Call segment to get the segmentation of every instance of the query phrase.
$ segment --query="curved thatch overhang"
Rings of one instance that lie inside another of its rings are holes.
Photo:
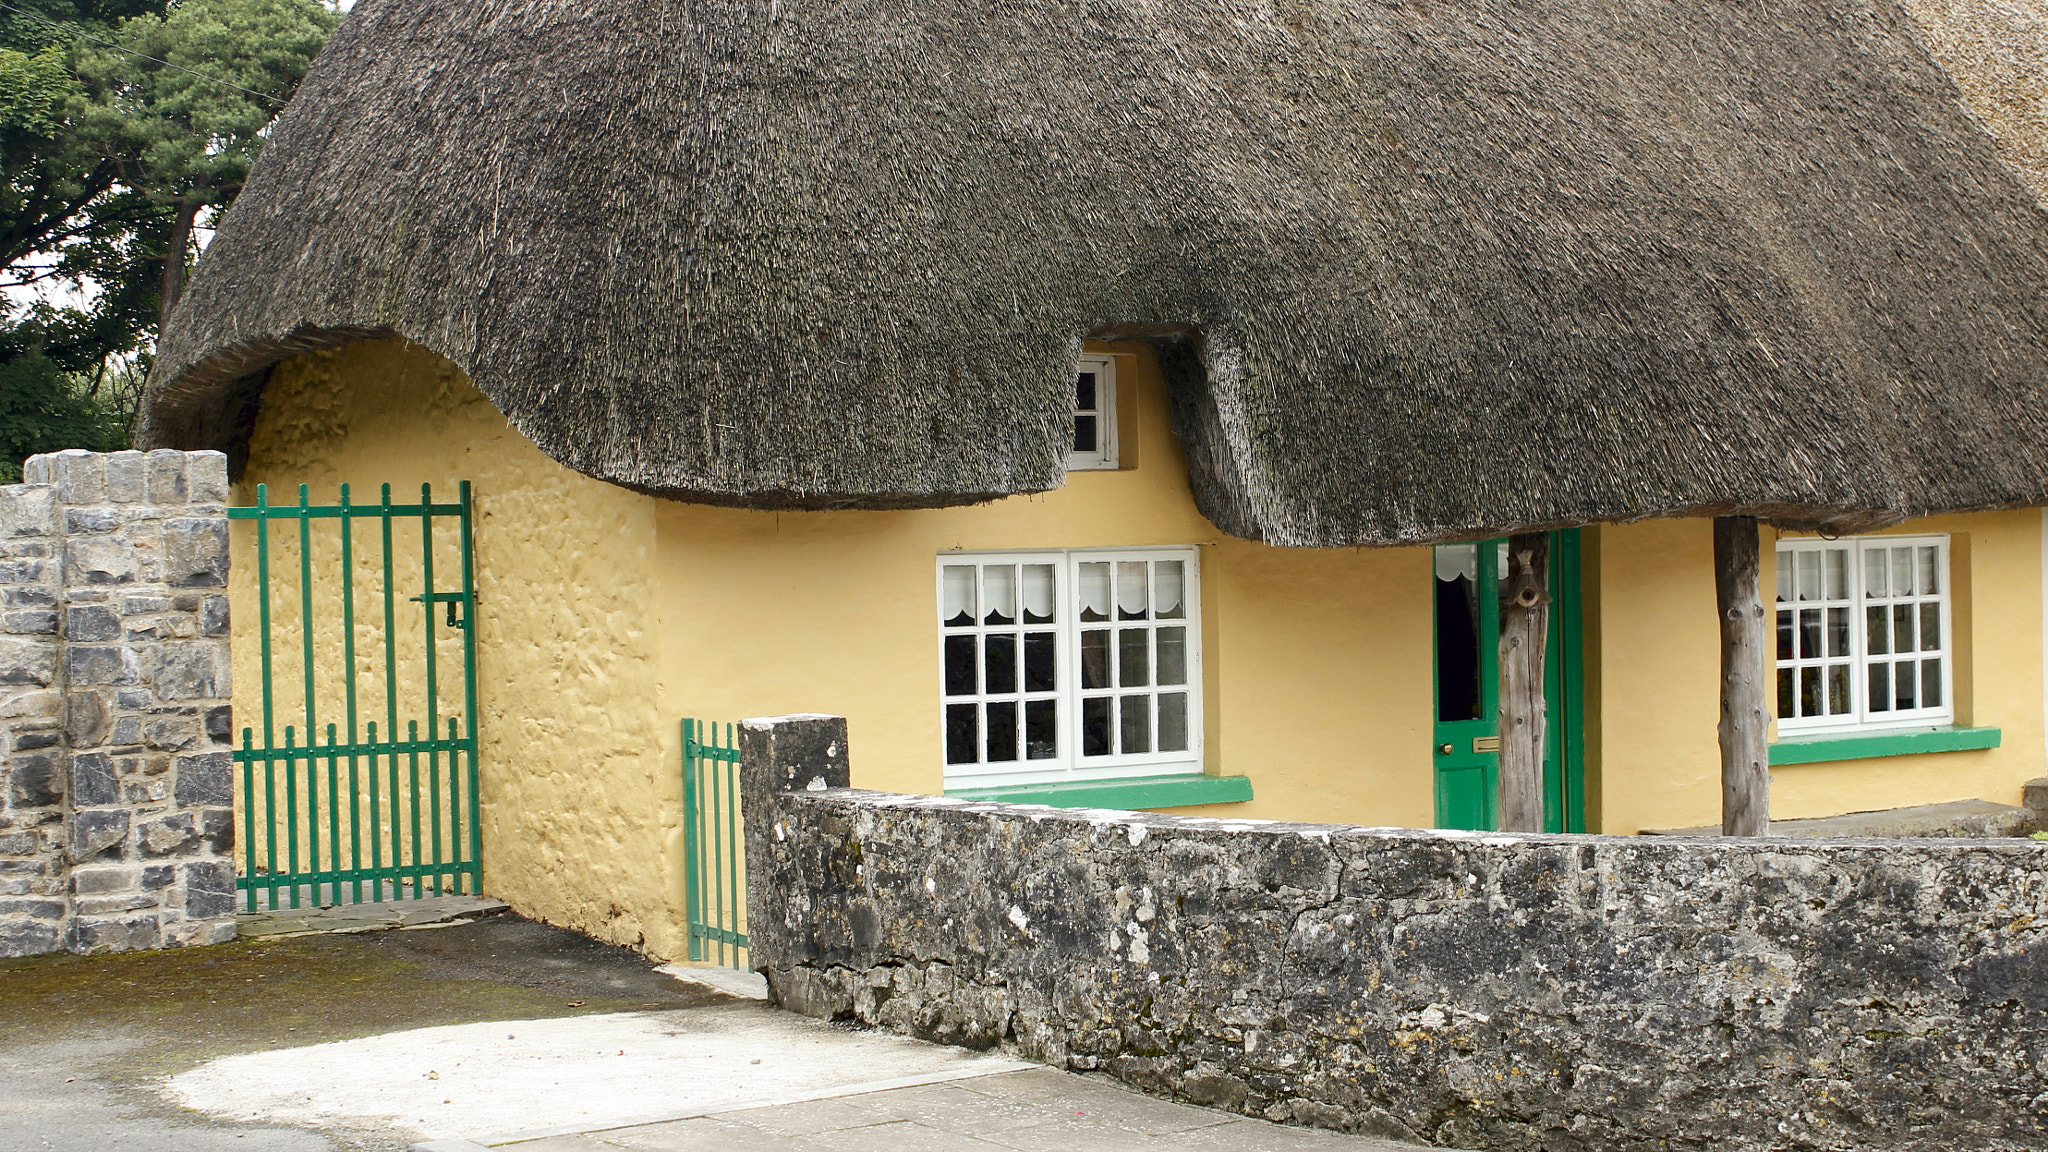
[[[222,446],[246,420],[262,367],[298,349],[383,333],[446,355],[543,451],[588,475],[677,499],[781,507],[942,505],[1058,486],[1070,359],[1084,334],[1133,332],[1161,346],[1201,509],[1225,531],[1287,545],[1400,544],[1548,525],[1735,510],[1847,525],[1937,511],[2048,503],[2048,219],[2012,177],[1891,0],[1323,2],[1283,0],[838,4],[812,0],[362,0],[309,77],[164,335],[145,433],[156,444]]]

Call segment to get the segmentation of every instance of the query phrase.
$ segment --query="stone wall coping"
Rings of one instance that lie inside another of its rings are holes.
[[[1308,823],[1244,818],[1197,817],[1165,813],[1069,808],[846,788],[795,792],[785,802],[807,805],[835,805],[860,810],[946,810],[1034,822],[1058,822],[1089,826],[1253,836],[1289,836],[1334,843],[1454,842],[1492,848],[1540,845],[1617,848],[1670,856],[1674,851],[1707,849],[1718,854],[1753,854],[1760,850],[1805,855],[1851,850],[1913,851],[1936,856],[1966,855],[1982,853],[2036,855],[2048,868],[2048,842],[2019,838],[1822,838],[1814,837],[1634,836],[1568,833],[1508,833]]]

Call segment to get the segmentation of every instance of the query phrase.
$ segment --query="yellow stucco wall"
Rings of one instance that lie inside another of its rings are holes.
[[[942,789],[934,560],[948,550],[1198,545],[1203,605],[1206,757],[1209,772],[1252,776],[1257,799],[1200,813],[1422,827],[1432,821],[1431,550],[1288,550],[1225,538],[1195,511],[1155,362],[1141,346],[1090,344],[1118,355],[1126,469],[1072,474],[1062,490],[969,508],[881,512],[757,512],[659,501],[591,481],[546,459],[444,360],[391,341],[296,358],[274,372],[237,502],[268,481],[278,502],[302,481],[325,503],[345,478],[364,500],[378,484],[475,484],[483,805],[488,887],[523,913],[672,958],[682,953],[677,723],[813,710],[849,716],[855,784],[917,793]],[[1692,519],[1607,526],[1585,532],[1588,800],[1593,829],[1619,833],[1718,821],[1717,646],[1708,523]],[[1959,721],[2003,727],[2001,749],[1776,769],[1773,814],[1794,817],[1976,797],[2012,803],[2042,763],[2041,516],[2023,511],[1930,519],[1898,531],[1951,533],[1965,605],[1954,625],[1974,673]],[[248,525],[236,525],[237,723],[256,716],[254,569]],[[324,666],[334,665],[335,636],[319,635]]]
[[[462,479],[475,484],[481,806],[487,888],[520,912],[663,955],[677,954],[679,783],[661,744],[655,677],[659,600],[654,590],[655,500],[579,476],[547,459],[448,363],[412,346],[380,341],[297,358],[279,366],[271,378],[236,501],[251,503],[256,483],[269,482],[276,503],[307,482],[314,502],[334,502],[338,483],[349,481],[354,500],[374,499],[378,482],[391,482],[398,501],[430,481],[445,499]],[[237,522],[234,561],[237,724],[249,724],[259,712],[253,546],[250,526]],[[322,668],[339,668],[338,632],[315,632]],[[280,540],[279,578],[290,595],[292,547]],[[323,684],[323,719],[339,716],[337,689]],[[298,700],[287,673],[280,686],[287,715]],[[446,642],[440,647],[444,670],[455,650]]]
[[[1209,772],[1254,777],[1255,800],[1214,809],[1233,816],[1418,824],[1431,820],[1429,550],[1279,550],[1225,537],[1195,511],[1180,446],[1167,427],[1164,389],[1153,356],[1140,346],[1090,343],[1089,351],[1118,352],[1123,448],[1143,465],[1118,471],[1076,472],[1061,490],[966,508],[878,512],[761,512],[662,502],[657,515],[664,618],[676,624],[662,662],[663,713],[721,719],[802,711],[848,716],[853,778],[858,786],[934,794],[943,788],[934,561],[943,551],[1199,544],[1205,631],[1206,759]]]
[[[1628,834],[1645,829],[1719,824],[1718,649],[1710,524],[1702,520],[1666,520],[1599,527],[1597,574],[1602,612],[1597,640],[1589,638],[1589,660],[1597,661],[1602,692],[1598,720],[1588,739],[1600,749],[1598,796],[1604,832]],[[2043,773],[2041,515],[2033,510],[1916,519],[1889,531],[1893,534],[1950,533],[1957,668],[1957,722],[2001,728],[1998,749],[1779,766],[1772,770],[1771,811],[1775,819],[1795,819],[1974,798],[2018,805],[2023,782]],[[1764,588],[1774,586],[1773,532],[1765,530]]]

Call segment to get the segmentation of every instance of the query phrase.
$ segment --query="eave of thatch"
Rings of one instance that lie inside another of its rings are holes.
[[[403,336],[452,359],[542,451],[590,476],[680,499],[769,507],[936,506],[1058,486],[1068,369],[1085,334],[1136,331],[1162,348],[1199,506],[1226,532],[1288,545],[1419,543],[1538,526],[1739,510],[1846,527],[1934,511],[2048,503],[2048,224],[1890,0],[1768,0],[1759,3],[1140,0],[1078,6],[1039,0],[996,8],[927,0],[863,6],[802,0],[362,1],[308,78],[165,333],[145,419],[151,443],[222,446],[245,416],[261,367],[295,350],[375,334]]]

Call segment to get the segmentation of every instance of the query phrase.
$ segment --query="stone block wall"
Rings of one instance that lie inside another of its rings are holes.
[[[21,485],[0,488],[0,723],[5,789],[0,794],[0,958],[51,951],[100,952],[212,943],[234,937],[233,799],[227,575],[226,466],[219,452],[70,452],[29,458]]]
[[[789,717],[742,724],[751,954],[781,1004],[800,1012],[972,1047],[999,1047],[1061,1068],[1107,1075],[1149,1092],[1269,1119],[1463,1148],[1528,1150],[2041,1149],[2048,1135],[2048,844],[2019,840],[1850,841],[1502,835],[1254,822],[994,804],[847,790],[844,722]]]

